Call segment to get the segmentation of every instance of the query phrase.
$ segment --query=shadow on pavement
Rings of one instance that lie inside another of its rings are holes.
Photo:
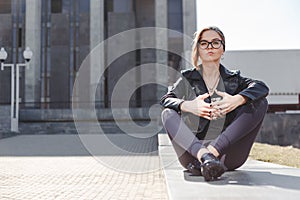
[[[220,179],[216,181],[208,182],[206,183],[213,185],[220,185],[220,186],[224,185],[259,186],[271,186],[288,189],[300,190],[300,177],[298,176],[286,175],[281,174],[277,174],[265,171],[255,171],[241,170],[237,170],[235,171],[227,172],[223,174],[223,175]],[[201,176],[194,176],[189,173],[190,172],[184,171],[184,178],[186,181],[193,182],[205,182],[203,177]],[[288,169],[293,170],[293,167]]]

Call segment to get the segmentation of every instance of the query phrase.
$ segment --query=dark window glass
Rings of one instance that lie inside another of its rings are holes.
[[[90,0],[80,0],[79,4],[80,2],[80,12],[83,13],[89,13],[90,11]]]
[[[62,13],[62,0],[51,0],[51,13]]]
[[[113,4],[114,6],[113,1],[106,1],[108,0],[105,1],[106,7],[107,12],[113,12],[114,8]]]
[[[22,28],[19,28],[18,31],[18,47],[22,47]]]
[[[11,0],[0,0],[0,14],[6,14],[11,13]]]
[[[182,7],[182,1],[180,0],[168,0],[168,28],[181,32],[183,32]]]

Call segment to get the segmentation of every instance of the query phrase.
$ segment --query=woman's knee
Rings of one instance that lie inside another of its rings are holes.
[[[262,110],[266,112],[268,108],[268,102],[266,98],[263,98],[261,99],[256,102],[255,103],[255,104],[257,108],[257,109]]]
[[[268,102],[266,98],[263,98],[259,100],[258,101],[253,103],[255,108],[255,114],[253,114],[257,117],[255,118],[262,120],[264,117],[267,111],[268,107]]]
[[[264,116],[267,111],[268,107],[268,102],[266,98],[262,98],[262,99],[257,100],[249,104],[246,104],[240,107],[238,112],[237,117],[241,116],[241,114],[246,113],[250,113],[254,115],[255,115],[255,119],[259,119],[258,120],[262,117],[264,117]]]
[[[162,111],[161,116],[163,122],[164,122],[168,119],[169,119],[177,115],[178,117],[178,114],[175,110],[167,108],[166,108]]]
[[[173,138],[173,136],[172,136],[174,131],[171,131],[175,129],[176,129],[178,122],[179,124],[180,118],[177,112],[171,109],[167,108],[163,110],[161,114],[162,122],[163,125],[170,138]]]
[[[269,104],[266,98],[263,98],[262,101],[263,101],[263,105],[265,110],[265,112],[267,112],[269,105]]]

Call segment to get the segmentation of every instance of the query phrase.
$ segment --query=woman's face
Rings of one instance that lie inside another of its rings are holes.
[[[202,63],[207,62],[214,62],[219,61],[221,57],[224,52],[223,48],[223,44],[220,44],[221,38],[218,34],[218,33],[212,30],[208,30],[208,31],[203,32],[202,37],[199,39],[198,44],[198,50],[200,58],[202,61]],[[210,43],[211,41],[212,43],[212,44]],[[208,44],[208,48],[207,46]],[[214,45],[214,49],[213,47]]]

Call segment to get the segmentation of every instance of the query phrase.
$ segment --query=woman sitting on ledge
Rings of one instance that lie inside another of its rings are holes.
[[[217,180],[226,170],[233,170],[243,165],[247,158],[260,128],[268,106],[266,97],[269,91],[268,87],[262,82],[241,76],[239,71],[230,70],[220,64],[220,60],[225,51],[225,38],[221,30],[216,27],[209,27],[195,33],[194,43],[192,49],[192,57],[195,68],[183,71],[182,75],[165,95],[161,99],[161,105],[165,108],[162,113],[162,119],[164,127],[168,134],[171,140],[181,165],[195,175],[203,175],[206,181]],[[221,127],[216,136],[212,136],[212,132],[213,126]],[[197,64],[200,57],[202,64]],[[212,101],[218,99],[218,101]]]

